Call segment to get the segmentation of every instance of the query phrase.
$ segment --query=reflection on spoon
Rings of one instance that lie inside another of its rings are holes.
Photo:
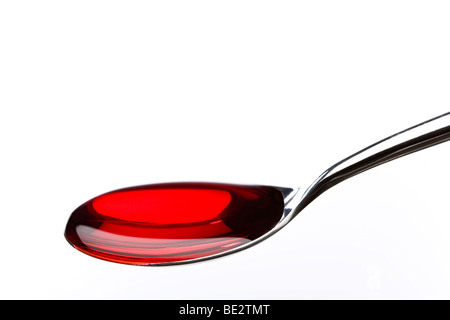
[[[359,173],[400,157],[446,141],[450,139],[450,112],[405,130],[378,142],[358,152],[335,164],[325,171],[302,193],[297,189],[267,186],[256,186],[208,183],[171,183],[140,186],[113,191],[99,196],[83,204],[73,212],[66,226],[65,237],[74,247],[87,254],[100,259],[126,264],[143,265],[169,265],[196,262],[219,257],[245,249],[269,237],[281,229],[312,201],[322,193],[333,186]]]

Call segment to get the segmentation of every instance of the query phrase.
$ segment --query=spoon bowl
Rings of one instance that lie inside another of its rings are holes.
[[[101,195],[85,203],[76,209],[68,221],[65,235],[68,241],[81,251],[98,258],[121,263],[142,265],[169,264],[198,261],[241,250],[273,232],[288,215],[287,205],[295,192],[293,189],[264,186],[258,186],[211,183],[185,182],[146,185],[118,190]]]
[[[346,158],[327,169],[303,192],[296,188],[191,182],[155,184],[126,188],[106,193],[92,199],[78,207],[70,217],[65,230],[65,236],[69,243],[79,250],[94,257],[113,262],[136,265],[170,265],[196,262],[219,257],[246,249],[268,238],[280,230],[318,196],[335,185],[355,175],[379,165],[403,156],[446,141],[450,139],[450,113],[446,113],[390,136]]]

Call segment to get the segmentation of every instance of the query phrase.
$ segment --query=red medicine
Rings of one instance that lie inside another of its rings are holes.
[[[114,262],[141,265],[176,262],[207,257],[241,246],[263,235],[273,228],[282,218],[284,202],[282,193],[274,187],[203,183],[169,183],[141,186],[118,190],[96,197],[77,208],[70,217],[65,232],[66,239],[79,250],[94,257]]]

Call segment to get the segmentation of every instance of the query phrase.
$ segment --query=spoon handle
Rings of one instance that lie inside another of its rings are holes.
[[[337,184],[353,176],[382,164],[417,151],[433,146],[446,141],[450,139],[450,112],[444,114],[414,126],[384,139],[367,147],[335,164],[321,174],[304,193],[300,201],[298,206],[294,209],[296,214],[322,193]]]

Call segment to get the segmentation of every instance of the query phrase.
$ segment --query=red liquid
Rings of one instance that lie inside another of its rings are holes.
[[[114,191],[97,197],[82,205],[73,212],[68,222],[65,233],[67,240],[75,247],[85,253],[98,258],[119,263],[144,265],[182,261],[206,257],[236,248],[262,236],[273,228],[281,219],[284,207],[284,201],[281,192],[274,187],[233,185],[204,183],[173,183],[142,186]]]

